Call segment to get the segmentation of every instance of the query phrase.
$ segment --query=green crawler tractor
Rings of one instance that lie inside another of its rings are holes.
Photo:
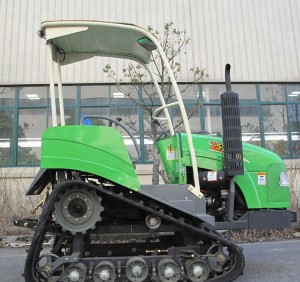
[[[14,224],[31,228],[35,231],[25,264],[24,277],[26,282],[43,281],[92,281],[97,282],[132,281],[136,282],[149,281],[173,282],[180,281],[232,281],[243,273],[245,262],[241,248],[217,231],[244,228],[288,228],[295,219],[295,213],[290,211],[290,192],[285,167],[281,159],[274,153],[253,145],[242,143],[238,95],[231,90],[230,65],[226,65],[225,72],[226,92],[221,95],[223,138],[208,135],[192,134],[182,98],[167,59],[157,39],[144,29],[131,24],[91,21],[48,21],[42,23],[39,34],[45,41],[48,48],[51,104],[53,127],[48,128],[42,135],[41,168],[28,190],[27,195],[45,195],[39,220],[27,219],[17,220]],[[137,150],[138,146],[135,138],[121,121],[102,116],[92,116],[101,121],[100,125],[85,125],[89,116],[82,116],[81,125],[65,125],[61,71],[62,66],[94,57],[105,56],[132,60],[141,64],[150,74],[162,104],[152,116],[168,127],[155,144],[161,156],[164,184],[154,185],[141,185],[135,171],[135,164],[138,160],[130,156],[120,133],[120,128],[127,133]],[[177,100],[167,105],[149,65],[151,53],[157,48],[168,72]],[[170,107],[179,107],[185,130],[175,133],[170,112]],[[59,121],[57,115],[53,65],[58,72]],[[55,239],[51,249],[43,250],[43,243],[48,234]]]

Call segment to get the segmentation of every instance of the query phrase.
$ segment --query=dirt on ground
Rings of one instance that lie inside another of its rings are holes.
[[[230,238],[234,241],[238,243],[247,243],[258,242],[267,241],[280,240],[295,239],[299,238],[300,240],[300,227],[294,227],[296,228],[276,229],[260,229],[262,230],[254,229],[245,229],[230,231],[225,232],[224,234],[225,236]]]
[[[232,240],[237,243],[247,243],[268,241],[281,240],[296,239],[300,239],[300,226],[288,229],[264,229],[260,230],[254,229],[244,229],[224,232],[223,235],[230,238]],[[29,246],[32,238],[33,232],[29,235],[0,236],[0,248],[7,247],[11,247],[16,248]],[[48,235],[45,243],[51,244],[53,238]]]

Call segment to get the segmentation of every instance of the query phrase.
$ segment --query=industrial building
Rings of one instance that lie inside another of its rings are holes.
[[[127,22],[146,28],[150,26],[162,34],[164,25],[171,22],[179,30],[186,30],[186,36],[192,39],[180,55],[178,61],[181,65],[181,70],[178,80],[182,89],[194,81],[190,69],[199,66],[209,75],[200,83],[194,85],[182,94],[187,110],[191,109],[200,96],[201,106],[191,119],[191,127],[194,132],[206,132],[210,134],[222,134],[220,104],[219,96],[225,91],[224,80],[224,68],[226,63],[230,63],[232,67],[233,90],[240,95],[242,130],[244,141],[260,145],[278,153],[282,157],[287,160],[299,158],[300,150],[299,140],[300,122],[300,2],[296,0],[283,1],[279,0],[254,0],[250,1],[234,0],[223,1],[215,0],[112,0],[108,1],[102,0],[62,0],[58,1],[44,0],[1,0],[0,5],[0,82],[0,155],[1,167],[10,168],[10,173],[31,176],[36,172],[35,167],[39,167],[41,138],[42,132],[51,125],[51,115],[48,80],[47,53],[44,40],[36,36],[42,21],[51,20],[93,20]],[[103,70],[105,65],[110,64],[120,77],[127,62],[104,58],[99,58],[64,67],[63,76],[67,124],[78,124],[82,115],[98,114],[119,117],[134,123],[133,133],[139,140],[142,156],[139,171],[143,174],[143,164],[151,164],[151,156],[152,140],[149,132],[146,113],[123,94]]]

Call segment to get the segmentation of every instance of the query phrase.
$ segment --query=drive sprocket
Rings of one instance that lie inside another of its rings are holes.
[[[95,228],[95,224],[102,219],[101,217],[101,213],[103,210],[101,203],[101,197],[93,190],[89,190],[85,187],[78,187],[76,186],[71,188],[66,189],[64,192],[60,193],[58,201],[55,202],[54,207],[53,215],[55,216],[55,221],[61,226],[63,231],[70,231],[74,235],[77,233],[85,234],[87,230]]]

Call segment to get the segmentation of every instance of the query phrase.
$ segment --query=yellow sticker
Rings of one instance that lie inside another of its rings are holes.
[[[177,148],[172,147],[172,145],[171,145],[167,147],[166,150],[166,159],[169,160],[176,160],[177,158]]]

